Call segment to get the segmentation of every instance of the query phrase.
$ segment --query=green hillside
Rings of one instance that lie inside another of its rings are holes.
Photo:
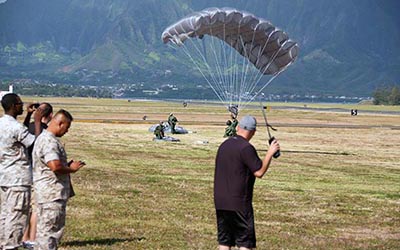
[[[45,1],[14,0],[0,4],[0,80],[5,81],[22,78],[39,81],[86,85],[106,85],[141,84],[145,87],[156,89],[167,83],[178,86],[182,93],[188,92],[199,84],[206,84],[200,74],[189,60],[162,43],[160,36],[165,28],[191,12],[214,6],[219,7],[228,6],[248,11],[268,20],[288,33],[291,39],[297,41],[300,47],[300,55],[296,63],[274,81],[268,89],[268,93],[283,94],[295,94],[369,96],[376,87],[385,84],[399,83],[400,77],[400,16],[394,9],[400,9],[400,2],[393,0],[380,1],[376,0],[359,1],[355,0],[296,0],[290,1],[268,0],[207,0],[201,1],[179,0],[109,0],[95,1],[65,0]]]

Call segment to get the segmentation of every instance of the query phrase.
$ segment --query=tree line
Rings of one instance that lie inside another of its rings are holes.
[[[400,89],[399,85],[395,85],[393,86],[382,86],[377,88],[373,93],[373,103],[376,105],[400,105]]]
[[[38,83],[29,82],[25,83],[14,84],[14,92],[23,95],[50,96],[77,97],[111,98],[114,96],[112,88],[104,86],[85,86],[62,84]],[[400,85],[394,85],[392,86],[382,86],[377,88],[372,95],[374,105],[400,105]],[[8,90],[8,86],[13,82],[0,82],[0,90]],[[170,97],[168,92],[163,93],[156,97],[161,98],[166,98]],[[186,92],[182,88],[180,95],[186,96]],[[140,92],[138,93],[131,93],[132,96],[139,94],[140,97],[144,93]],[[175,92],[173,96],[177,95]],[[202,97],[206,99],[206,96]]]
[[[36,83],[29,83],[25,83],[13,84],[14,88],[14,92],[21,95],[44,96],[50,96],[73,97],[84,97],[107,98],[112,98],[113,96],[112,92],[109,88],[105,87],[100,87],[82,86],[62,84]],[[0,83],[0,90],[8,90],[9,83]]]

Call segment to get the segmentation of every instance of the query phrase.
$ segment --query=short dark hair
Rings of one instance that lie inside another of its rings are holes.
[[[17,94],[13,93],[9,93],[5,95],[4,95],[1,101],[1,104],[5,112],[9,111],[13,105],[17,104],[20,101],[18,100],[19,96]]]
[[[60,109],[56,114],[55,116],[61,115],[65,117],[66,118],[71,122],[73,121],[73,118],[71,114],[67,111],[63,109]]]
[[[42,112],[44,118],[45,116],[46,118],[49,117],[50,114],[53,113],[53,108],[51,104],[46,102],[44,102],[40,104],[44,104],[46,106],[42,109],[43,113]]]

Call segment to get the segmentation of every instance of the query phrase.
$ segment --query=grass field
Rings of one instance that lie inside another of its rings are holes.
[[[70,158],[86,161],[87,166],[73,176],[74,187],[77,195],[68,202],[67,224],[61,250],[108,249],[217,249],[215,217],[212,194],[215,153],[222,139],[228,114],[221,105],[202,103],[190,103],[185,109],[181,103],[93,99],[53,98],[45,100],[54,104],[56,108],[64,108],[70,111],[76,120],[63,140]],[[278,129],[274,134],[281,142],[282,156],[273,162],[269,171],[264,178],[256,181],[254,193],[254,203],[258,249],[400,249],[400,115],[372,113],[377,107],[367,106],[328,104],[309,104],[310,109],[280,109],[284,104],[273,103],[268,113],[271,124],[276,124]],[[174,136],[182,140],[178,143],[153,142],[149,126],[167,118],[169,112],[174,112],[181,125],[194,133]],[[262,157],[267,147],[267,137],[265,128],[260,127],[252,141]],[[350,116],[350,112],[323,111],[325,107],[346,109],[358,108],[359,116]],[[241,113],[255,115],[261,125],[263,120],[260,109],[253,108]],[[384,111],[400,111],[400,107],[379,107]],[[23,97],[24,101],[44,101],[39,98]]]

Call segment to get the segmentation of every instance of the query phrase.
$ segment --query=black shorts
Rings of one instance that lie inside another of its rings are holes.
[[[220,210],[216,210],[217,219],[218,235],[218,241],[219,245],[234,247],[234,246],[250,248],[256,248],[256,240],[254,224],[254,218],[253,211],[245,212],[234,211]]]

